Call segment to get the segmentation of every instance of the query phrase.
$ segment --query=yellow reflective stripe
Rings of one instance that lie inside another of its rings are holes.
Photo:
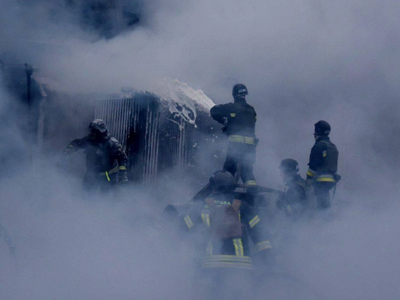
[[[312,177],[314,177],[317,173],[318,172],[311,170],[313,169],[308,169],[307,174],[307,176]]]
[[[235,248],[235,252],[236,256],[244,256],[244,253],[243,246],[241,238],[236,238],[238,239],[233,239],[233,243]]]
[[[253,137],[249,137],[245,136],[244,138],[244,142],[247,144],[255,144],[254,139]]]
[[[250,228],[253,228],[260,220],[259,216],[257,215],[249,222]]]
[[[201,217],[204,224],[206,225],[206,214],[201,214]]]
[[[108,174],[112,174],[118,171],[118,166],[117,166],[112,169],[108,171]]]
[[[251,269],[253,268],[252,264],[252,260],[250,257],[246,256],[223,255],[211,255],[209,256],[205,256],[207,257],[203,260],[202,267],[203,268],[234,268],[247,269]]]
[[[244,137],[239,135],[230,135],[228,139],[229,141],[234,142],[244,143]]]
[[[210,218],[209,214],[202,213],[201,215],[203,223],[209,227],[210,227]]]
[[[333,179],[335,178],[329,178],[321,177],[316,179],[318,180],[316,181],[321,182],[337,182]]]
[[[250,137],[238,135],[230,135],[228,139],[229,141],[234,142],[250,144],[254,145],[255,143],[254,137]]]
[[[206,257],[205,260],[210,261],[228,261],[233,262],[231,261],[240,262],[246,263],[245,262],[251,263],[252,261],[251,257],[247,256],[226,255],[212,255]]]
[[[257,253],[264,250],[272,248],[272,246],[269,240],[265,240],[265,241],[257,243],[255,246],[256,250]]]
[[[127,170],[126,166],[119,166],[119,170]]]
[[[193,223],[189,215],[187,215],[184,219],[185,222],[189,229],[192,227],[193,227]]]
[[[336,182],[333,175],[327,174],[322,174],[317,177],[317,181],[322,182]]]
[[[256,181],[254,180],[249,180],[245,182],[245,185],[257,185]]]
[[[289,205],[287,205],[287,210],[290,215],[292,213],[291,206]]]
[[[108,180],[110,183],[110,178],[108,173],[106,170],[105,174],[107,178],[107,182]]]
[[[235,117],[236,115],[236,113],[230,113],[231,118],[232,117]]]
[[[241,215],[239,211],[239,221],[241,224]]]

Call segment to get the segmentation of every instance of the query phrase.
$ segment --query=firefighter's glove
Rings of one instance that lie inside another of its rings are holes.
[[[65,155],[69,155],[74,152],[74,147],[72,145],[68,145],[64,150],[63,153]]]

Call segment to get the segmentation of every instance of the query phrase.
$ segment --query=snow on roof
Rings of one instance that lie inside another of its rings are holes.
[[[157,81],[149,92],[150,92],[160,97],[160,99],[165,101],[169,104],[169,112],[178,114],[186,121],[194,125],[197,115],[197,110],[201,110],[209,114],[210,109],[215,105],[213,101],[205,95],[201,89],[195,90],[187,85],[187,84],[179,81],[176,79],[164,78]]]

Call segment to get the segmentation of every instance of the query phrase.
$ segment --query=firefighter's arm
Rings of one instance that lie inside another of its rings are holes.
[[[201,202],[197,202],[193,204],[193,206],[188,212],[181,215],[181,221],[182,219],[181,226],[182,230],[187,231],[192,231],[198,224],[202,223],[201,214],[201,212],[205,204]]]
[[[243,213],[245,216],[245,220],[243,220],[246,224],[248,232],[254,244],[254,249],[252,257],[255,268],[256,274],[263,274],[270,269],[274,262],[275,258],[274,250],[270,241],[265,222],[262,217],[259,216],[256,209],[244,202],[243,209]]]
[[[324,143],[318,142],[320,143],[317,143],[312,147],[309,160],[309,165],[308,163],[309,168],[307,172],[307,181],[309,182],[314,179],[317,174],[317,170],[322,166],[324,157],[323,154],[325,150],[326,152],[326,146]]]
[[[230,113],[226,104],[221,104],[223,105],[217,105],[211,108],[210,113],[213,119],[222,124],[225,124],[226,121],[225,120],[229,117]]]
[[[284,211],[286,203],[286,193],[282,192],[279,196],[278,200],[276,202],[276,206],[279,210]]]
[[[257,114],[253,106],[252,109],[252,110],[254,114],[255,121],[257,121]]]
[[[77,139],[76,139],[69,143],[67,147],[65,148],[63,152],[65,155],[69,155],[74,152],[79,150],[85,148],[85,147],[87,143],[87,137],[83,137],[85,138]]]
[[[242,203],[242,209],[244,217],[244,221],[250,236],[255,246],[255,254],[259,254],[263,252],[268,252],[272,247],[270,240],[265,227],[265,221],[260,217],[255,208],[246,203]]]

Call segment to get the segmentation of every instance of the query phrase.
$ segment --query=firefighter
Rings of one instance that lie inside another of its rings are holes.
[[[301,218],[309,208],[313,208],[315,205],[315,197],[312,196],[312,192],[306,184],[306,180],[302,178],[299,173],[298,161],[289,158],[281,161],[279,168],[282,179],[285,184],[284,192],[281,197],[276,204],[279,209],[285,212],[286,215],[295,220]]]
[[[116,185],[117,183],[124,184],[128,182],[127,171],[127,157],[120,143],[113,137],[109,133],[106,125],[104,121],[100,119],[94,119],[89,126],[90,134],[80,139],[73,140],[64,150],[64,154],[69,155],[74,152],[83,149],[86,153],[86,164],[87,170],[83,184],[85,190],[92,190],[98,188],[102,190],[110,190],[111,187]]]
[[[262,267],[271,257],[272,246],[266,234],[262,219],[254,208],[245,202],[235,199],[233,192],[235,185],[235,180],[229,171],[216,171],[209,180],[213,191],[204,203],[196,202],[193,208],[184,215],[182,225],[190,232],[199,232],[200,227],[207,238],[203,245],[205,254],[201,264],[201,276],[199,280],[203,285],[204,289],[210,292],[219,299],[225,299],[224,296],[230,299],[229,294],[237,296],[245,291],[252,283],[253,259],[257,262],[255,266]],[[249,237],[254,242],[254,254],[252,258],[250,254]]]
[[[308,185],[312,185],[314,189],[317,203],[317,208],[321,210],[327,209],[331,206],[330,191],[332,188],[336,187],[336,183],[340,180],[340,176],[337,174],[338,162],[338,150],[334,144],[330,140],[329,135],[331,130],[331,126],[328,122],[321,120],[314,124],[315,128],[314,133],[315,143],[311,150],[309,161],[306,181]]]
[[[222,129],[227,136],[229,141],[227,154],[223,169],[230,172],[234,177],[238,169],[238,163],[240,166],[240,176],[244,184],[249,185],[256,185],[255,178],[253,172],[253,165],[255,162],[255,152],[257,141],[255,134],[256,113],[253,107],[247,103],[245,97],[248,93],[246,86],[242,84],[237,84],[233,87],[232,94],[234,99],[234,103],[223,104],[212,107],[210,112],[213,119],[224,125]]]

